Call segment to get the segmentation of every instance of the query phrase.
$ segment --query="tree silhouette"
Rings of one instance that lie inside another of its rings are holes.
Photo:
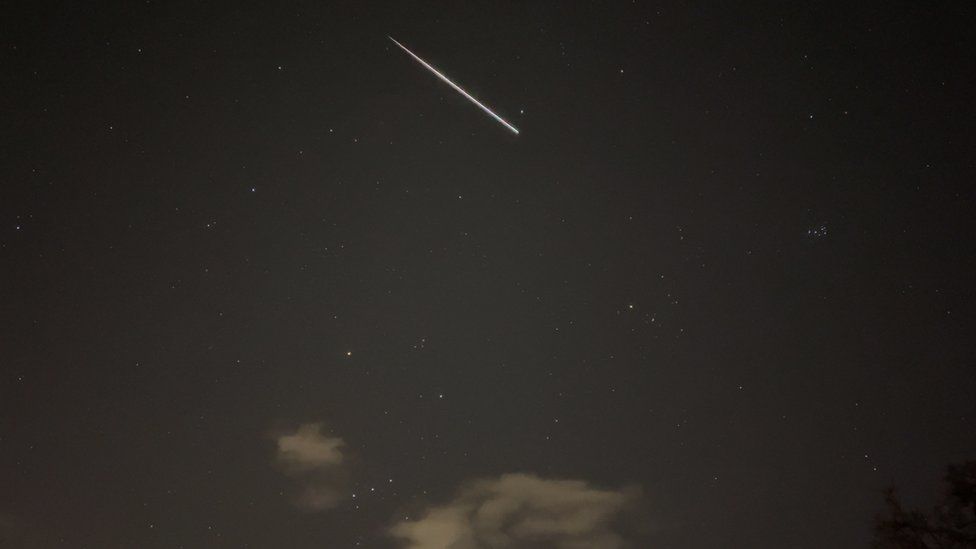
[[[885,491],[886,512],[876,518],[874,549],[959,549],[976,548],[976,461],[969,461],[958,465],[950,465],[945,480],[947,489],[941,502],[928,514],[915,510],[904,510],[893,487]]]

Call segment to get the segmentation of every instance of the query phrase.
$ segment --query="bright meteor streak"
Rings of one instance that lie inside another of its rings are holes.
[[[472,102],[485,112],[503,125],[518,136],[519,130],[496,114],[483,104],[449,79],[432,66],[416,55],[404,46],[390,36],[387,37],[412,57],[459,93]]]

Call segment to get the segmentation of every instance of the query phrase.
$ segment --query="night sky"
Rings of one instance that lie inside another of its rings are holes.
[[[867,547],[884,487],[895,483],[909,503],[928,504],[947,464],[976,457],[976,171],[974,38],[967,3],[922,7],[769,3],[747,4],[506,2],[340,6],[322,2],[226,4],[151,1],[7,5],[0,43],[0,548],[103,548],[658,549]],[[520,129],[516,136],[411,59],[386,37],[393,36]]]

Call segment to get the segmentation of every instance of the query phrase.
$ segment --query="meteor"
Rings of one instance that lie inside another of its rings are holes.
[[[450,80],[436,69],[390,36],[388,38],[426,68],[432,72],[439,78],[465,97],[512,132],[518,136],[519,130],[496,114],[474,97]]]

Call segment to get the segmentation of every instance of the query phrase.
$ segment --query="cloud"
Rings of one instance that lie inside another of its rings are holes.
[[[389,533],[409,549],[620,549],[628,546],[625,540],[614,528],[621,514],[632,506],[640,496],[638,489],[606,490],[594,488],[579,480],[550,480],[527,474],[506,474],[494,479],[484,479],[469,483],[460,490],[455,499],[446,504],[429,508],[418,521],[403,520],[393,525]]]
[[[322,423],[308,423],[299,426],[295,433],[282,435],[277,438],[278,453],[277,460],[286,467],[298,471],[307,471],[341,465],[343,458],[341,449],[344,445],[342,438],[325,436],[321,433]]]
[[[327,436],[322,433],[322,423],[307,423],[299,426],[294,432],[282,434],[275,438],[277,446],[276,461],[285,474],[297,480],[301,485],[301,493],[296,499],[296,504],[305,509],[313,511],[327,510],[336,507],[344,496],[346,489],[343,448],[345,444],[341,438]]]

